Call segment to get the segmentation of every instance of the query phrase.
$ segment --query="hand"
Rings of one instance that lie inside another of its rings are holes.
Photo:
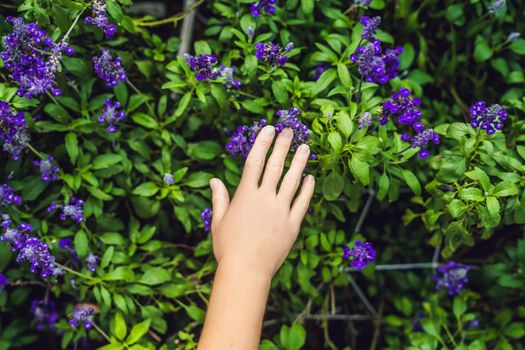
[[[218,179],[211,180],[213,210],[212,231],[214,253],[219,265],[247,269],[251,272],[260,273],[271,279],[285,260],[297,237],[301,223],[307,211],[314,189],[315,182],[313,176],[309,175],[304,179],[300,193],[294,201],[295,195],[301,182],[302,175],[310,154],[309,146],[305,144],[298,147],[288,171],[284,177],[278,191],[286,159],[293,137],[293,130],[284,129],[277,137],[273,151],[265,166],[266,157],[275,135],[274,126],[266,126],[260,132],[247,158],[240,184],[231,203],[225,185]],[[264,167],[264,174],[260,182]]]

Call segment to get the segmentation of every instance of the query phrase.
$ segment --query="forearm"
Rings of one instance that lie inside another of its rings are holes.
[[[202,335],[199,343],[198,350],[245,350],[258,349],[263,319],[271,281],[270,277],[260,273],[255,273],[241,266],[219,266],[216,273],[209,305]]]

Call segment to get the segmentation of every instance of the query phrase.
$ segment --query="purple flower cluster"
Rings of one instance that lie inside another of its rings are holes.
[[[432,277],[436,284],[436,290],[440,290],[443,288],[447,288],[448,295],[453,296],[459,294],[468,281],[467,275],[471,267],[467,265],[463,265],[458,263],[454,261],[451,261],[446,264],[442,265],[439,268],[438,266],[437,273]]]
[[[114,24],[109,24],[108,18],[106,12],[106,4],[104,0],[92,0],[92,15],[85,18],[85,23],[92,24],[103,30],[107,39],[111,38],[115,34],[117,29]]]
[[[372,1],[373,0],[354,0],[354,5],[357,6],[361,6],[365,7],[370,5]]]
[[[485,101],[477,101],[470,109],[470,115],[472,119],[470,123],[472,127],[476,129],[479,128],[486,131],[487,135],[493,135],[497,130],[501,130],[503,127],[503,123],[508,119],[508,115],[506,111],[498,104],[494,104],[489,107]]]
[[[80,260],[78,254],[74,247],[72,238],[63,238],[65,239],[61,239],[58,243],[58,247],[67,250],[72,256],[72,261],[79,264]]]
[[[11,155],[14,160],[18,160],[22,151],[23,151],[29,142],[30,138],[27,129],[26,120],[23,112],[17,112],[11,109],[11,108],[7,102],[0,101],[0,140],[3,144],[3,150]]]
[[[411,147],[420,149],[418,154],[419,158],[423,159],[428,157],[430,153],[426,148],[429,142],[436,144],[440,144],[440,137],[431,129],[425,129],[424,123],[420,122],[421,116],[421,112],[418,108],[421,102],[419,98],[410,98],[411,91],[405,88],[401,88],[400,90],[394,93],[391,99],[383,104],[380,124],[385,125],[390,118],[397,118],[397,122],[403,125],[412,126],[416,133],[413,137],[406,133],[402,134],[401,139],[402,141],[411,143]]]
[[[359,129],[363,129],[364,128],[369,127],[372,125],[373,117],[371,113],[369,112],[364,112],[360,117],[358,121],[359,126],[358,127]]]
[[[359,63],[358,71],[362,78],[367,82],[375,82],[380,84],[384,84],[398,75],[399,65],[399,56],[404,50],[400,47],[393,49],[387,49],[384,55],[382,52],[381,43],[378,39],[373,39],[364,46],[359,46],[354,54],[350,54],[350,60],[355,63]]]
[[[277,1],[278,0],[260,0],[257,2],[251,3],[250,6],[250,10],[253,16],[258,17],[262,12],[264,10],[266,14],[271,15],[275,14],[276,9],[274,5]]]
[[[80,307],[75,307],[71,317],[68,322],[71,327],[76,328],[81,324],[85,327],[83,328],[88,329],[92,328],[93,324],[93,317],[94,309],[91,307],[86,308]]]
[[[163,178],[163,182],[169,186],[172,186],[174,183],[174,179],[173,174],[169,173],[166,173]]]
[[[84,202],[76,197],[72,197],[69,204],[65,205],[60,205],[56,203],[52,203],[47,209],[48,212],[51,213],[58,209],[63,210],[59,216],[60,219],[64,221],[69,217],[78,223],[82,223],[84,221],[83,208]]]
[[[94,70],[97,75],[100,79],[104,80],[105,84],[108,88],[112,88],[118,85],[119,81],[127,82],[127,77],[123,67],[122,66],[121,58],[119,57],[113,58],[110,53],[109,50],[104,48],[100,56],[95,56],[92,58]]]
[[[52,156],[48,156],[48,158],[43,160],[37,160],[33,161],[33,165],[37,168],[41,175],[41,180],[45,182],[52,182],[57,180],[57,175],[61,169],[55,165],[55,161]]]
[[[105,108],[103,114],[98,117],[98,122],[101,124],[108,123],[107,131],[110,133],[114,133],[118,130],[116,124],[122,121],[126,118],[126,114],[123,110],[118,110],[122,107],[120,102],[109,99],[105,99]]]
[[[22,198],[18,195],[15,194],[14,189],[10,186],[6,184],[0,184],[0,206],[22,205]]]
[[[91,272],[95,272],[96,271],[96,267],[99,260],[99,257],[96,255],[90,252],[86,258],[85,261],[87,267]]]
[[[376,257],[376,251],[370,242],[362,242],[358,240],[355,243],[354,247],[350,248],[347,246],[343,246],[343,260],[350,260],[349,265],[350,267],[355,268],[361,270],[368,265],[374,262]]]
[[[216,68],[214,68],[217,62],[217,58],[215,55],[205,54],[201,54],[195,57],[187,53],[183,55],[187,63],[190,68],[194,73],[196,79],[200,81],[207,80],[214,80],[218,77],[219,73]]]
[[[294,46],[293,43],[288,43],[284,49],[279,45],[271,42],[267,44],[260,42],[255,45],[256,51],[256,58],[269,64],[273,66],[284,66],[289,59],[284,55],[292,50]]]
[[[381,17],[377,16],[372,18],[370,18],[367,16],[363,16],[360,20],[361,23],[364,27],[362,31],[361,36],[363,40],[368,40],[372,38],[376,33],[379,27],[381,21]]]
[[[4,288],[8,283],[9,281],[6,276],[1,273],[0,274],[0,294],[3,290]]]
[[[57,311],[56,305],[54,301],[38,300],[32,300],[31,308],[31,312],[35,321],[37,322],[36,327],[38,331],[42,332],[55,327],[55,323],[59,320],[60,317]]]
[[[260,122],[255,121],[251,127],[245,126],[238,126],[236,130],[232,135],[230,142],[226,146],[227,151],[229,151],[232,157],[239,155],[245,159],[248,155],[254,143],[258,133],[263,127],[267,125],[267,121],[263,118]]]
[[[221,65],[219,71],[220,75],[223,79],[223,84],[227,87],[233,89],[239,89],[242,83],[238,80],[234,79],[235,69],[227,66]]]
[[[293,138],[292,143],[290,149],[294,152],[300,145],[308,142],[310,135],[308,127],[304,124],[300,122],[297,118],[300,114],[300,112],[296,107],[292,107],[288,110],[280,110],[276,112],[276,116],[279,118],[278,123],[274,126],[277,133],[282,132],[286,128],[292,129],[293,133]]]
[[[323,73],[331,67],[328,65],[327,65],[320,64],[316,66],[315,72],[313,77],[312,78],[313,81],[317,81],[322,74]]]
[[[62,59],[62,54],[73,55],[74,50],[63,41],[57,44],[54,43],[52,39],[46,36],[46,32],[40,28],[38,24],[34,23],[25,24],[22,18],[7,17],[7,22],[13,23],[13,32],[7,35],[3,39],[4,50],[0,54],[5,66],[10,72],[13,80],[17,81],[19,85],[18,95],[30,98],[44,93],[48,91],[55,96],[61,94],[61,90],[56,87],[55,78],[59,63]]]
[[[202,211],[201,216],[201,218],[203,222],[204,226],[204,230],[205,232],[209,232],[211,231],[212,219],[213,213],[212,209],[208,208],[206,208]]]
[[[495,0],[489,5],[488,9],[490,13],[495,14],[499,13],[503,8],[506,3],[506,0]]]
[[[29,262],[31,272],[35,273],[39,273],[42,278],[47,278],[51,276],[58,276],[63,274],[63,270],[55,263],[55,258],[50,254],[48,245],[43,243],[38,237],[29,235],[33,229],[30,225],[23,223],[16,228],[11,228],[11,220],[7,218],[0,225],[5,231],[1,238],[1,240],[11,245],[12,250],[18,252],[17,261],[20,264],[24,262]]]

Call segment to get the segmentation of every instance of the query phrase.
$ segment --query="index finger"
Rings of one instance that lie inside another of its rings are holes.
[[[247,158],[246,159],[245,165],[242,176],[240,186],[247,187],[258,188],[259,181],[265,162],[266,156],[274,138],[275,130],[273,126],[269,125],[261,129]]]

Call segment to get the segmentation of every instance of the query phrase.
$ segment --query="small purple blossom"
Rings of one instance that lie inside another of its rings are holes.
[[[285,54],[294,47],[289,47],[290,43],[289,43],[284,50],[280,45],[271,42],[267,44],[260,42],[255,45],[256,51],[256,58],[265,62],[273,66],[284,66],[288,59]],[[290,49],[288,51],[286,49]]]
[[[367,16],[363,16],[360,20],[361,23],[364,27],[362,31],[361,36],[363,40],[368,40],[372,38],[373,38],[379,27],[381,21],[381,17],[377,16],[371,18]]]
[[[250,38],[254,36],[255,35],[255,31],[253,27],[251,27],[251,26],[247,28],[247,34]]]
[[[170,173],[166,173],[163,177],[163,182],[169,186],[172,186],[174,183],[174,178],[172,174]]]
[[[14,189],[10,186],[6,184],[0,184],[0,205],[2,206],[21,205],[22,203],[22,198],[19,196],[15,194]]]
[[[230,142],[226,145],[226,149],[232,157],[239,155],[245,159],[248,155],[254,143],[258,133],[263,127],[267,125],[267,122],[264,118],[260,121],[255,121],[251,127],[245,126],[238,126],[236,130],[232,133]]]
[[[208,208],[206,208],[202,211],[201,216],[201,218],[203,222],[204,226],[204,230],[205,232],[209,232],[211,231],[212,219],[213,213],[212,209]]]
[[[219,73],[216,68],[214,68],[217,62],[217,58],[215,55],[205,54],[201,54],[195,57],[187,53],[183,56],[190,68],[194,73],[196,79],[200,81],[207,80],[214,80],[218,77]]]
[[[85,327],[83,328],[88,329],[92,328],[93,324],[93,319],[94,309],[91,307],[86,308],[76,306],[68,322],[71,327],[76,328],[81,324]]]
[[[359,46],[354,54],[350,55],[350,60],[355,63],[359,63],[358,71],[362,78],[367,82],[375,82],[380,84],[384,84],[398,75],[399,65],[399,56],[404,50],[400,47],[393,49],[387,49],[386,53],[382,55],[381,41],[373,39],[364,46]]]
[[[57,180],[57,175],[61,169],[55,165],[55,161],[52,156],[48,156],[47,159],[41,160],[37,160],[33,161],[33,165],[37,168],[41,175],[41,180],[45,182],[52,182]]]
[[[235,69],[227,66],[221,65],[219,70],[220,74],[220,75],[223,79],[223,84],[227,87],[233,89],[239,89],[242,83],[238,80],[234,79]]]
[[[104,80],[105,84],[108,88],[112,88],[118,85],[119,81],[123,82],[127,81],[127,77],[123,67],[122,66],[122,62],[120,57],[116,57],[114,61],[109,51],[110,50],[103,48],[101,56],[95,56],[92,58],[94,70],[96,74],[100,79]]]
[[[290,149],[294,151],[302,144],[304,144],[308,142],[310,135],[308,127],[304,124],[299,121],[297,117],[300,115],[300,110],[292,106],[289,110],[280,110],[276,112],[276,115],[279,119],[277,124],[275,125],[275,129],[277,133],[281,132],[286,128],[292,129],[293,133],[293,138],[292,143]]]
[[[27,262],[30,266],[31,272],[40,274],[41,277],[45,279],[51,276],[58,276],[63,274],[63,270],[56,265],[54,256],[50,254],[48,245],[43,243],[38,237],[30,236],[24,242],[22,247],[21,247],[16,261],[20,264]]]
[[[497,130],[501,130],[503,127],[503,123],[508,119],[508,115],[506,111],[498,104],[494,104],[488,107],[486,101],[477,101],[470,109],[470,115],[472,119],[470,123],[472,127],[476,129],[479,128],[486,131],[487,135],[493,135]]]
[[[370,242],[362,242],[358,240],[355,243],[354,247],[350,248],[347,246],[343,246],[343,260],[350,260],[349,266],[356,269],[361,270],[368,265],[374,262],[376,257],[376,251]]]
[[[72,261],[79,264],[80,260],[78,254],[75,248],[74,247],[73,240],[70,238],[63,238],[65,239],[61,239],[58,243],[59,248],[67,250],[72,256]]]
[[[120,110],[122,106],[121,106],[120,102],[109,99],[105,99],[105,108],[103,114],[98,117],[98,121],[101,125],[105,123],[108,124],[107,131],[110,133],[115,133],[117,130],[117,126],[115,126],[126,118],[126,114],[124,111]]]
[[[35,321],[37,322],[36,327],[38,331],[42,332],[50,329],[54,329],[56,323],[60,317],[57,311],[55,301],[37,300],[36,299],[32,301],[31,308],[31,312]]]
[[[328,65],[318,64],[316,67],[314,75],[312,78],[313,81],[317,81],[322,74],[331,67]]]
[[[276,9],[274,5],[277,1],[278,0],[260,0],[258,1],[250,4],[250,12],[251,12],[253,16],[258,17],[264,11],[267,15],[271,15],[275,14]]]
[[[0,143],[4,143],[2,148],[5,152],[9,153],[14,160],[18,160],[22,151],[26,148],[30,140],[27,130],[26,120],[23,112],[17,112],[12,109],[7,102],[0,101]]]
[[[436,290],[440,290],[443,288],[447,288],[447,295],[452,296],[459,294],[464,286],[468,281],[467,275],[471,267],[467,265],[463,265],[458,263],[454,261],[450,261],[445,264],[438,267],[437,272],[433,277],[433,279],[436,284]]]
[[[410,98],[410,91],[405,88],[401,88],[400,90],[394,93],[391,99],[383,104],[382,109],[382,113],[380,121],[380,125],[385,125],[390,118],[396,117],[399,123],[405,125],[412,125],[421,118],[421,111],[417,108],[421,102],[419,98]]]
[[[99,257],[96,255],[90,252],[86,258],[85,261],[87,267],[91,272],[95,272],[96,271],[96,267],[99,260]]]
[[[32,232],[32,227],[28,224],[22,223],[16,228],[12,228],[12,221],[7,217],[0,223],[0,227],[4,228],[4,232],[0,238],[3,241],[11,245],[12,251],[17,251],[21,249],[24,245],[28,237],[28,234]]]
[[[360,129],[367,127],[369,127],[373,124],[372,123],[373,118],[371,113],[369,112],[364,112],[361,116],[358,121],[359,126],[357,127]]]
[[[466,328],[468,329],[472,329],[479,328],[480,326],[480,322],[478,318],[475,318],[473,319],[467,323]]]
[[[436,145],[440,143],[440,139],[438,135],[431,129],[424,129],[423,131],[419,132],[413,137],[412,137],[405,133],[401,136],[401,140],[407,142],[411,142],[411,147],[416,148],[420,148],[418,154],[419,158],[424,159],[428,157],[430,153],[426,147],[429,142],[436,144]]]
[[[92,0],[92,15],[85,18],[85,23],[92,24],[103,30],[107,39],[111,38],[116,32],[117,27],[113,24],[109,24],[109,22],[106,11],[106,5],[105,0]]]
[[[82,223],[84,221],[83,208],[84,202],[76,197],[72,197],[69,204],[65,205],[61,205],[54,202],[49,205],[47,210],[50,214],[60,208],[62,211],[58,217],[63,221],[64,221],[69,217],[78,223]]]
[[[504,0],[495,0],[488,6],[489,13],[496,14],[501,11],[506,4],[506,1]]]
[[[354,5],[357,6],[361,6],[366,7],[370,5],[372,1],[373,0],[354,0]]]
[[[8,283],[9,281],[6,276],[1,273],[0,274],[0,294],[3,290],[4,288]]]

